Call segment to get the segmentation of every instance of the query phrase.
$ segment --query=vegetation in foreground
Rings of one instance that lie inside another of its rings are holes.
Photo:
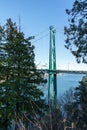
[[[44,78],[44,73],[42,72],[38,72],[36,69],[36,67],[34,61],[35,61],[34,46],[30,44],[32,43],[30,41],[31,37],[27,38],[25,38],[23,33],[18,29],[16,23],[13,23],[11,19],[9,19],[5,22],[7,23],[3,26],[0,26],[0,127],[1,127],[6,130],[11,120],[12,120],[17,124],[16,122],[19,122],[21,116],[22,118],[24,114],[25,115],[30,119],[33,120],[33,112],[32,110],[34,109],[38,116],[41,116],[43,112],[46,108],[46,104],[44,99],[43,98],[43,92],[37,87],[40,85],[46,83],[46,81]],[[40,106],[40,109],[37,109],[36,104],[39,108]]]
[[[25,38],[23,33],[17,28],[16,23],[13,23],[9,18],[4,26],[0,26],[0,126],[3,130],[7,130],[9,125],[13,127],[15,123],[15,125],[17,130],[27,129],[38,130],[36,129],[43,130],[57,130],[55,129],[62,130],[66,130],[70,129],[75,130],[86,130],[87,128],[87,78],[85,75],[79,85],[74,91],[70,91],[66,93],[65,97],[62,100],[62,107],[60,103],[60,107],[56,109],[52,109],[48,112],[46,113],[47,108],[46,105],[45,100],[42,99],[43,95],[42,91],[37,86],[46,83],[46,81],[44,78],[43,73],[41,73],[37,72],[34,60],[35,55],[34,54],[34,46],[31,45],[30,40],[30,36],[29,38]],[[87,8],[87,4],[86,0],[75,0],[73,7],[71,10],[66,10],[67,14],[70,16],[69,23],[70,27],[65,27],[65,35],[67,36],[66,41],[66,47],[73,53],[76,58],[78,63],[81,61],[84,63],[87,63]],[[72,98],[69,98],[68,94],[72,94]],[[64,117],[63,115],[64,112]]]

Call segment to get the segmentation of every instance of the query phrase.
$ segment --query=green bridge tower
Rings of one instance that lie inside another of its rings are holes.
[[[56,70],[56,50],[55,39],[55,35],[56,31],[54,27],[52,26],[50,26],[50,39],[49,54],[49,76],[48,91],[48,102],[51,107],[52,107],[56,104],[57,98],[57,85],[56,72],[55,73],[51,71]]]

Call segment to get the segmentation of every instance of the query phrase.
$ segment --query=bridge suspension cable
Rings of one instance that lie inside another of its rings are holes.
[[[36,42],[44,38],[45,37],[46,37],[50,34],[48,33],[44,35],[45,36],[40,37],[34,41],[32,43]]]

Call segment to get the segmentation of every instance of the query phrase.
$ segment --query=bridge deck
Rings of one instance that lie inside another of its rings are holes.
[[[43,71],[47,73],[51,72],[54,73],[63,73],[74,74],[72,73],[76,74],[74,73],[79,74],[87,74],[87,71],[83,71],[71,70],[54,70],[42,69],[38,69],[38,71]]]

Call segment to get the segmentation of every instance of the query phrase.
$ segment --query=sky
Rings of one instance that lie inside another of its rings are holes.
[[[21,31],[23,31],[26,37],[31,36],[35,36],[35,39],[32,39],[31,42],[35,47],[35,62],[38,68],[48,68],[49,64],[49,41],[50,37],[49,32],[50,31],[49,28],[52,24],[56,30],[56,59],[57,69],[61,69],[78,70],[87,70],[87,65],[82,63],[78,64],[77,63],[75,57],[71,54],[69,50],[68,50],[64,47],[65,43],[64,27],[69,25],[68,20],[69,16],[66,14],[65,10],[67,9],[71,9],[73,4],[74,0],[0,0],[0,24],[3,25],[6,23],[6,19],[11,18],[13,22],[16,22],[19,27],[19,16],[21,20],[20,24],[21,26]]]

